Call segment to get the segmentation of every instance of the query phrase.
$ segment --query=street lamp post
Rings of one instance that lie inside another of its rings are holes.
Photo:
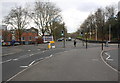
[[[120,19],[120,10],[118,13],[118,48],[120,48],[120,32],[119,34],[120,31],[119,26],[120,28],[120,23],[119,25]]]
[[[97,42],[97,25],[95,23],[95,38]]]
[[[103,49],[103,41],[104,39],[103,40],[104,36],[103,30],[104,26],[104,19],[106,18],[103,18],[102,30],[102,51]]]
[[[102,51],[103,49],[103,25],[102,27]]]
[[[63,21],[63,31],[62,32],[64,40],[63,41],[63,48],[65,48],[65,38],[66,40],[65,35],[65,28],[64,27],[65,23]]]
[[[111,24],[109,24],[109,43],[111,40]]]
[[[86,39],[86,50],[87,48],[87,33],[85,33]]]

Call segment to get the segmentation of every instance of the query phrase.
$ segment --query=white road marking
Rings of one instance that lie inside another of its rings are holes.
[[[43,53],[45,52],[44,50]]]
[[[110,55],[107,53],[105,53],[108,57],[107,56],[106,60],[113,61],[113,59],[110,59]]]
[[[28,56],[33,56],[35,54],[31,54]]]
[[[27,50],[30,51],[32,50]]]
[[[101,58],[104,63],[109,67],[115,71],[119,73],[120,73],[119,71],[111,66],[103,59],[102,55],[104,51],[102,51],[100,55]]]
[[[10,55],[15,53],[9,53],[7,54],[2,54],[5,55]]]
[[[27,68],[29,66],[19,66],[23,68]]]
[[[52,54],[48,57],[52,57],[53,55]]]
[[[27,66],[21,66],[19,67],[25,68],[30,67],[34,62],[35,64],[35,60],[33,61]]]
[[[52,57],[54,55],[51,54],[50,56],[44,58],[46,59]]]
[[[27,66],[31,66],[35,61],[33,61]]]
[[[11,61],[13,59],[11,59],[7,60],[0,63],[5,63]]]
[[[27,66],[29,67],[25,66],[22,67],[27,67],[13,76],[6,81],[8,81],[12,80],[14,78],[18,75],[22,73],[27,70],[27,69],[31,67],[32,66]],[[36,63],[32,65],[37,65],[40,61],[36,62],[38,63]],[[46,60],[44,58],[39,58],[42,59]],[[40,60],[42,61],[44,60]]]
[[[18,59],[17,57],[16,59],[12,59],[13,61],[17,61]]]

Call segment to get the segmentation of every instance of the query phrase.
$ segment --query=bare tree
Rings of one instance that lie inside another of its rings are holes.
[[[97,26],[98,32],[98,36],[99,38],[103,38],[103,29],[105,22],[105,13],[103,9],[100,8],[99,7],[95,13],[96,24]]]
[[[3,21],[5,23],[9,25],[12,25],[14,30],[15,30],[16,34],[15,34],[19,41],[21,42],[21,38],[23,30],[24,29],[25,29],[28,23],[29,23],[27,19],[28,19],[28,10],[25,8],[20,7],[22,6],[17,6],[19,7],[12,8],[8,15],[7,15]]]
[[[114,17],[115,13],[115,7],[113,6],[107,6],[105,9],[106,20],[108,20],[113,17]]]
[[[55,6],[56,5],[51,2],[46,2],[36,1],[35,4],[34,12],[31,12],[31,16],[30,14],[31,18],[32,18],[39,29],[40,33],[40,35],[44,36],[46,32],[48,33],[52,33],[53,31],[52,32],[52,27],[51,27],[54,23],[56,20],[57,19],[59,19],[60,15],[60,11],[61,13],[60,9]]]

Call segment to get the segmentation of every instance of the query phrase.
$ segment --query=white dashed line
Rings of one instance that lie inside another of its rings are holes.
[[[22,68],[27,68],[29,66],[19,66]]]
[[[17,61],[18,59],[17,57],[16,59],[12,59],[13,61]]]
[[[35,54],[31,54],[28,56],[33,56]]]
[[[32,50],[27,50],[30,51]]]
[[[5,55],[10,55],[15,53],[9,53],[7,54],[2,54]]]
[[[7,60],[0,63],[3,63],[10,62],[12,59]]]

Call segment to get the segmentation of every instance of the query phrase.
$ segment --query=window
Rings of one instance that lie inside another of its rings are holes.
[[[22,37],[22,40],[25,40],[25,37]]]
[[[30,35],[29,40],[32,40],[32,37]]]

